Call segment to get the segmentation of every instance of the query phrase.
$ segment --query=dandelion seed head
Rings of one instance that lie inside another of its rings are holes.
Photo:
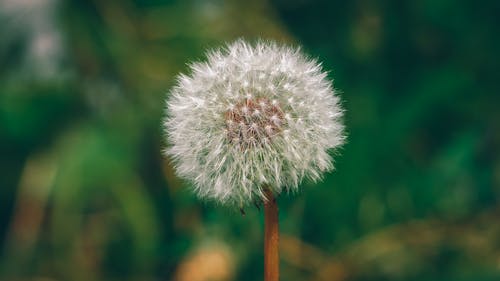
[[[324,173],[333,169],[332,159],[329,152],[337,149],[344,141],[341,109],[338,97],[332,85],[318,63],[302,54],[300,50],[268,42],[260,42],[253,45],[239,40],[223,48],[209,52],[206,62],[191,63],[189,75],[180,75],[167,100],[167,116],[164,123],[169,145],[165,153],[173,159],[178,175],[193,182],[196,194],[202,198],[215,200],[221,203],[243,206],[258,200],[266,200],[262,188],[269,188],[276,194],[297,191],[300,183],[306,178],[316,182]]]

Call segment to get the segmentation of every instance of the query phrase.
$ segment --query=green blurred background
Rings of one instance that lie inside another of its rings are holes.
[[[253,40],[264,38],[303,46],[304,51],[323,62],[344,102],[348,141],[336,158],[336,170],[318,184],[303,183],[300,194],[280,197],[282,280],[390,280],[471,281],[500,280],[500,68],[500,1],[398,1],[214,0],[168,1],[164,0],[84,1],[44,0],[0,0],[0,280],[54,281],[147,280],[203,281],[214,280],[262,280],[263,213],[252,207],[243,216],[236,210],[198,201],[185,183],[175,177],[171,163],[160,154],[166,144],[161,126],[165,100],[178,72],[187,71],[186,62],[203,59],[204,50],[238,38]]]

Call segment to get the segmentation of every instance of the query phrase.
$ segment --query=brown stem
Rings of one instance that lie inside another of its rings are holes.
[[[276,199],[273,194],[268,188],[265,192],[267,200],[264,203],[265,215],[264,260],[264,281],[279,281],[279,233],[278,212],[278,208],[277,204]]]

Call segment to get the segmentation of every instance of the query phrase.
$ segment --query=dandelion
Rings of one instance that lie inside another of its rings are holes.
[[[242,207],[253,202],[264,201],[266,217],[266,249],[276,247],[275,254],[266,252],[266,257],[272,263],[277,263],[277,209],[275,199],[281,192],[296,192],[303,179],[319,180],[324,173],[334,168],[330,154],[343,143],[342,110],[332,84],[318,62],[305,56],[297,49],[269,42],[260,42],[254,45],[239,40],[223,48],[209,52],[206,62],[197,62],[190,65],[190,74],[179,76],[167,102],[167,115],[164,125],[170,145],[166,152],[174,161],[178,175],[193,182],[195,192],[199,197],[228,205]],[[274,276],[265,280],[276,280]]]
[[[164,124],[170,145],[166,153],[173,158],[178,175],[193,182],[196,194],[201,198],[214,200],[219,203],[236,205],[242,207],[255,201],[266,200],[265,189],[271,190],[274,195],[297,191],[302,180],[306,178],[316,181],[326,172],[334,168],[328,151],[338,147],[343,141],[343,126],[340,121],[342,114],[339,101],[326,74],[317,62],[302,55],[299,50],[271,43],[260,42],[253,46],[242,41],[237,41],[225,48],[208,53],[208,61],[195,63],[190,65],[191,75],[179,75],[177,85],[172,89],[167,105],[167,117]]]

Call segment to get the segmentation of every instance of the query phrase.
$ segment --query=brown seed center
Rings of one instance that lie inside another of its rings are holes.
[[[283,130],[283,126],[285,122],[284,115],[277,100],[270,100],[266,98],[248,98],[243,101],[238,103],[227,110],[225,114],[227,137],[230,143],[239,145],[243,148],[263,145],[267,143],[277,134]]]

